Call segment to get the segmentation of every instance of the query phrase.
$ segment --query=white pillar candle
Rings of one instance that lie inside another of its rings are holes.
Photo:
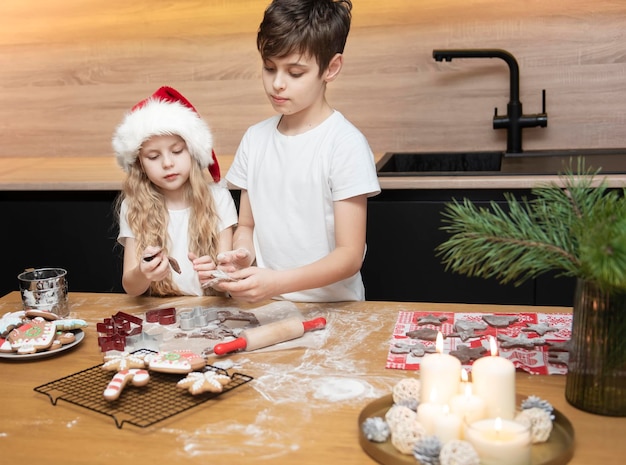
[[[421,397],[420,402],[429,402],[431,398],[431,393],[436,391],[436,403],[447,404],[452,397],[458,392],[460,381],[461,363],[456,357],[443,353],[443,337],[440,331],[437,336],[436,347],[437,353],[424,355],[420,364]]]
[[[499,417],[503,419],[513,419],[515,415],[515,367],[512,362],[502,357],[498,356],[497,346],[493,337],[490,337],[491,353],[493,355],[481,358],[475,361],[472,366],[472,377],[474,393],[485,402],[485,413],[487,418],[492,418]]]
[[[449,403],[451,412],[457,415],[468,425],[477,421],[485,418],[485,403],[483,399],[473,393],[472,388],[472,383],[467,382],[465,386],[465,392],[457,395],[452,398]]]
[[[471,424],[466,431],[466,440],[471,443],[480,458],[481,465],[531,465],[531,440],[529,427],[513,421],[497,419],[485,419]]]
[[[447,441],[461,439],[462,423],[461,417],[454,413],[451,413],[449,408],[446,404],[443,408],[443,413],[435,418],[434,423],[433,434],[439,438],[442,444],[445,444]]]
[[[424,428],[427,434],[433,435],[435,430],[435,420],[442,415],[447,405],[435,402],[423,402],[418,405],[417,412],[417,420]],[[436,397],[436,390],[431,394],[433,401]]]

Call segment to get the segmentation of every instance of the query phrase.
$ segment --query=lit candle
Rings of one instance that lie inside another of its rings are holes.
[[[473,446],[480,458],[481,465],[531,465],[531,442],[530,431],[528,427],[516,422],[499,418],[482,420],[473,423],[466,429],[466,440]]]
[[[474,393],[484,401],[485,405],[485,414],[487,418],[492,418],[499,417],[505,419],[513,419],[515,414],[515,367],[512,362],[502,357],[498,356],[498,350],[494,338],[490,336],[491,356],[486,356],[475,361],[472,366],[472,377]]]
[[[466,388],[468,384],[472,384],[468,381],[468,373],[466,369],[462,367],[461,372],[461,381],[459,389],[459,393],[462,394],[466,393]]]
[[[436,349],[437,353],[425,355],[420,364],[421,398],[421,402],[429,402],[432,392],[436,392],[437,403],[447,404],[452,397],[458,392],[460,380],[461,363],[456,357],[443,353],[443,337],[440,331],[438,333],[436,343]]]
[[[452,398],[449,403],[451,412],[454,413],[464,420],[465,424],[470,424],[474,422],[485,418],[485,403],[483,399],[474,394],[472,390],[472,383],[466,382],[464,387],[466,392],[457,395]]]
[[[444,444],[448,441],[462,438],[461,437],[462,423],[461,417],[454,413],[451,413],[448,406],[444,404],[442,414],[437,416],[434,421],[433,434],[439,438],[442,444]]]
[[[435,422],[443,413],[447,405],[439,403],[437,400],[437,390],[432,390],[430,397],[429,402],[421,402],[417,408],[417,420],[424,428],[427,434],[433,435],[435,430]]]

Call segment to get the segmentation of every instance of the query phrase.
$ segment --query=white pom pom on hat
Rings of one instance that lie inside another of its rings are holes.
[[[167,86],[162,86],[148,98],[139,102],[126,114],[121,124],[117,127],[112,140],[112,145],[115,152],[118,164],[127,172],[136,160],[143,142],[155,135],[177,135],[185,140],[190,155],[204,168],[208,167],[213,178],[217,183],[220,179],[220,172],[218,162],[212,147],[213,143],[212,134],[207,124],[188,100],[176,90]]]

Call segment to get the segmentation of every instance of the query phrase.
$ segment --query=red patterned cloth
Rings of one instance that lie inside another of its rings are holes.
[[[444,337],[444,353],[458,350],[460,345],[475,348],[485,347],[486,351],[483,356],[489,355],[489,336],[496,338],[500,355],[512,361],[516,367],[532,374],[567,374],[567,366],[555,354],[567,354],[561,349],[556,349],[571,338],[572,315],[559,313],[500,313],[494,315],[504,315],[519,317],[517,321],[504,328],[497,328],[489,325],[486,329],[474,331],[477,336],[464,341],[458,337],[445,337],[455,332],[455,322],[462,320],[472,322],[484,322],[483,316],[495,314],[491,313],[416,312],[399,311],[394,329],[385,368],[409,370],[418,370],[422,357],[410,351],[406,353],[397,353],[408,347],[421,344],[428,349],[434,350],[435,341],[428,341],[408,337],[405,333],[418,329],[429,328],[441,331]],[[504,340],[521,338],[525,340],[544,341],[531,349],[520,347],[503,347]],[[442,320],[440,326],[432,324],[418,324],[421,318],[431,315]],[[532,330],[533,325],[541,325],[535,328],[551,328],[542,335]],[[471,368],[472,360],[462,365],[469,372]]]

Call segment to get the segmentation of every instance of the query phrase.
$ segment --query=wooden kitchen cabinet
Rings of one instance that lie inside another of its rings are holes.
[[[444,270],[433,249],[447,238],[441,228],[441,211],[445,202],[466,196],[485,205],[492,199],[503,199],[503,190],[435,190],[408,189],[404,190],[384,190],[379,196],[369,199],[368,209],[367,252],[362,272],[368,300],[479,303],[536,305],[571,305],[574,281],[546,276],[518,287],[511,285],[503,286],[492,280],[469,278]],[[117,191],[1,191],[0,206],[3,217],[1,232],[3,251],[0,269],[0,296],[18,289],[17,275],[28,267],[60,267],[67,270],[69,289],[76,292],[121,292],[122,248],[116,240],[118,230],[113,211]],[[237,205],[240,192],[231,191]],[[529,191],[515,191],[517,195],[529,195]]]
[[[79,292],[121,292],[122,248],[116,241],[118,228],[113,215],[113,206],[118,191],[1,191],[0,196],[0,209],[3,219],[1,238],[3,250],[0,271],[0,295],[19,289],[17,275],[29,267],[40,268],[55,267],[67,269],[68,290]]]

